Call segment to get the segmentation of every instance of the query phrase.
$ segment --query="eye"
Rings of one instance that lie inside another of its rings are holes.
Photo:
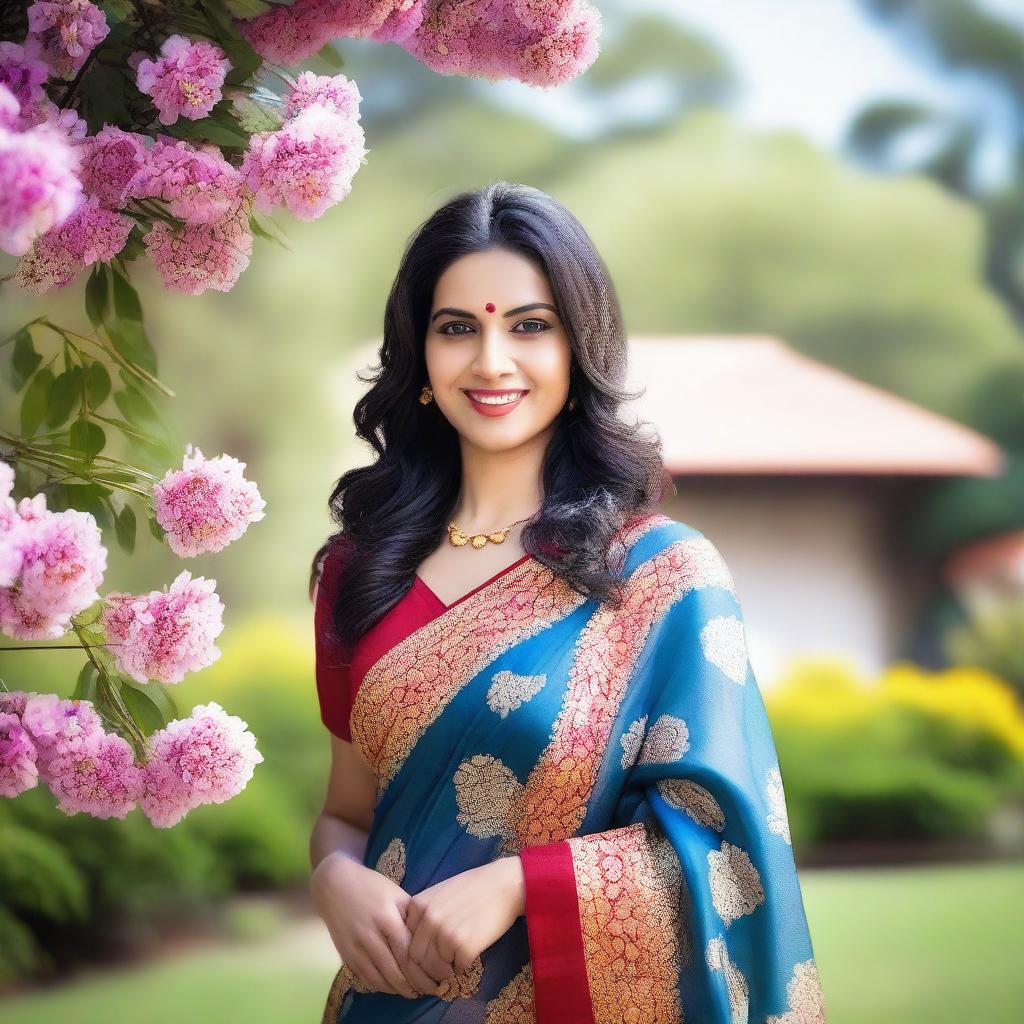
[[[517,328],[524,325],[531,324],[538,325],[539,329],[522,331],[517,333],[541,333],[551,328],[543,319],[531,318],[517,323]]]
[[[439,329],[439,333],[445,334],[451,336],[464,334],[472,330],[471,325],[460,321],[451,321],[446,323]],[[449,331],[448,327],[462,327],[467,328],[467,331]]]

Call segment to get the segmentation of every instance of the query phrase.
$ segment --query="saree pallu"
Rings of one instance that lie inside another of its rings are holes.
[[[352,739],[378,777],[377,801],[363,861],[414,894],[443,879],[503,856],[520,856],[525,877],[525,915],[463,971],[418,999],[365,990],[344,965],[333,982],[324,1012],[324,1024],[431,1022],[513,1024],[817,1024],[825,1021],[823,998],[792,851],[783,781],[762,698],[748,660],[742,615],[729,569],[713,544],[696,529],[657,512],[623,528],[625,600],[618,610],[579,594],[532,556],[412,633],[380,657],[363,677],[350,714]]]

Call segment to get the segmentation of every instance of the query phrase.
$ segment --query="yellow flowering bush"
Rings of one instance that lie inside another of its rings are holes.
[[[796,659],[776,686],[763,689],[785,779],[793,831],[804,841],[863,839],[990,838],[995,814],[1005,805],[1017,803],[1024,815],[1024,713],[1010,685],[981,667],[959,666],[933,672],[904,661],[892,664],[876,679],[866,679],[850,661],[839,658]]]

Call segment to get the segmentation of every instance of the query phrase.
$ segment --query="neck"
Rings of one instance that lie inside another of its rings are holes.
[[[513,522],[533,516],[542,504],[543,492],[541,473],[544,453],[551,433],[546,431],[515,448],[501,451],[486,450],[463,442],[461,447],[462,465],[461,489],[452,517],[461,529],[471,534],[502,529]]]

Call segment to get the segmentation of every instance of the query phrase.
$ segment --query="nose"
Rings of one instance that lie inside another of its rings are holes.
[[[515,372],[516,368],[508,346],[503,324],[493,323],[483,325],[479,333],[479,345],[472,364],[473,371],[482,379],[495,380],[506,374]]]

